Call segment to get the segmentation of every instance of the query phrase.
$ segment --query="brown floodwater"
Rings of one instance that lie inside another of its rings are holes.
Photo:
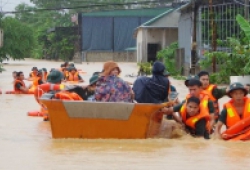
[[[248,142],[227,142],[215,140],[206,140],[199,138],[193,138],[187,135],[180,135],[175,139],[168,139],[164,138],[154,139],[135,140],[97,139],[93,140],[87,139],[52,139],[51,135],[50,122],[45,122],[39,117],[28,117],[27,112],[33,110],[38,110],[39,106],[35,101],[33,95],[16,95],[2,94],[0,98],[0,150],[1,154],[0,159],[0,170],[27,170],[32,169],[41,170],[45,168],[49,170],[67,169],[85,169],[104,170],[117,169],[121,170],[126,169],[136,170],[155,169],[177,169],[228,170],[249,170],[250,166],[250,146]],[[40,68],[45,67],[48,69],[60,66],[60,62],[54,62],[29,59],[25,61],[9,61],[9,64],[4,65],[5,71],[0,74],[0,88],[3,92],[7,90],[12,90],[12,79],[11,74],[14,70],[18,71],[22,69],[27,77],[31,67],[36,66]],[[92,72],[102,70],[102,63],[87,63],[82,64],[76,64],[77,68],[87,71],[87,75],[83,75],[86,85]],[[133,81],[135,79],[126,77],[126,74],[136,73],[137,67],[135,63],[119,63],[123,71],[122,76],[129,81]],[[187,90],[183,85],[182,81],[171,80],[180,93],[181,100],[187,94]],[[224,98],[219,102],[224,102],[229,99]],[[164,121],[165,124],[169,123]]]

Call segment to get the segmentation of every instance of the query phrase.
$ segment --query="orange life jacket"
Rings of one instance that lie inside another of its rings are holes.
[[[20,93],[18,94],[25,93],[19,89],[16,88],[16,84],[19,83],[21,83],[23,87],[26,87],[24,81],[18,80],[16,79],[14,82],[14,90],[15,94],[16,94]]]
[[[33,77],[33,83],[31,87],[29,89],[29,93],[34,93],[35,90],[39,84],[38,85],[38,81],[42,78],[38,77]]]
[[[33,71],[31,72],[30,73],[31,77],[34,78],[32,77],[37,77],[37,75],[35,75]]]
[[[205,93],[203,90],[200,94],[199,100],[200,99],[201,100],[205,97],[207,96],[208,98],[210,97],[206,94],[208,93]],[[189,93],[186,97],[186,100],[190,98],[191,96]]]
[[[250,116],[250,99],[246,97],[244,99],[245,102],[244,107],[244,111],[241,119],[241,117],[240,117],[235,108],[233,105],[233,100],[231,100],[227,103],[224,106],[224,107],[227,111],[227,115],[226,124],[227,128],[229,128],[241,120],[246,118]]]
[[[218,100],[214,97],[212,93],[213,89],[217,87],[218,86],[210,84],[204,91],[204,93],[206,93],[209,97],[210,100],[213,101],[213,105],[215,110],[215,119],[218,119],[219,115],[219,105]]]
[[[70,71],[68,74],[68,81],[79,81],[78,74],[78,72],[75,72],[75,74],[72,74]]]
[[[207,122],[206,126],[207,130],[210,130],[210,125],[209,120],[210,122],[210,117],[208,107],[208,96],[204,96],[201,101],[200,104],[200,113],[194,116],[187,118],[186,106],[187,104],[185,103],[182,107],[180,111],[180,114],[182,118],[183,123],[188,126],[192,128],[193,129],[195,129],[195,124],[200,120],[205,118]]]
[[[61,91],[55,94],[55,98],[62,100],[83,100],[79,95],[73,92],[63,91]]]

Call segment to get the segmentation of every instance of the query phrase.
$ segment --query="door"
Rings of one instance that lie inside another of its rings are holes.
[[[153,62],[157,60],[157,53],[159,50],[160,45],[158,44],[148,44],[147,47],[147,61],[150,62],[152,61]]]

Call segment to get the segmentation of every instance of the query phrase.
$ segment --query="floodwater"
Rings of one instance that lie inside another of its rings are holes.
[[[1,94],[0,99],[0,170],[28,170],[32,169],[41,170],[47,169],[48,170],[68,169],[105,170],[117,169],[122,170],[168,169],[173,170],[181,169],[218,170],[249,170],[250,166],[250,146],[248,142],[227,142],[216,140],[206,140],[199,138],[193,138],[187,135],[173,139],[162,138],[158,139],[132,140],[100,139],[93,140],[87,139],[52,139],[49,122],[44,122],[40,117],[27,117],[27,111],[38,110],[39,106],[35,101],[33,95],[17,95]],[[14,70],[18,71],[22,70],[27,77],[33,65],[40,68],[45,67],[48,69],[60,66],[60,62],[56,62],[28,59],[24,61],[10,61],[3,67],[7,70],[0,74],[0,88],[3,92],[7,90],[12,90],[12,79],[11,74]],[[87,75],[83,76],[87,83],[92,72],[102,70],[102,63],[87,63],[82,64],[75,64],[77,68],[87,71]],[[126,74],[136,73],[137,67],[135,63],[118,63],[123,71],[122,76],[125,80],[132,81],[135,79],[126,77]],[[172,80],[172,82],[180,93],[180,99],[183,99],[187,91],[182,81]],[[224,102],[229,99],[225,97],[220,102]]]

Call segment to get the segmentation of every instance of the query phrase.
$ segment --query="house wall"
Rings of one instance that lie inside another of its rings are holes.
[[[176,41],[178,41],[178,29],[176,28],[159,28],[155,29],[148,29],[147,40],[148,43],[156,43],[160,44],[161,48],[162,49],[168,46],[172,43]]]
[[[154,44],[158,44],[160,45],[160,49],[163,49],[168,46],[172,43],[176,41],[178,41],[178,28],[142,28],[138,30],[137,37],[137,62],[147,62],[147,44],[151,43]]]
[[[178,40],[179,48],[184,48],[185,52],[184,51],[185,59],[185,68],[183,69],[190,69],[186,67],[189,65],[190,68],[191,55],[191,51],[192,33],[192,13],[181,13],[181,15],[179,20],[179,24],[178,35],[179,33]]]
[[[159,19],[150,24],[150,27],[158,28],[162,27],[162,28],[166,27],[165,28],[167,27],[165,26],[178,27],[178,20],[180,16],[180,13],[176,11],[172,12],[171,12],[164,16],[163,16]]]
[[[143,54],[142,50],[142,46],[143,38],[142,40],[143,36],[143,29],[139,28],[138,30],[136,39],[137,43],[137,49],[136,53],[137,57],[137,61],[136,59],[137,63],[138,63],[142,61],[142,52]]]

